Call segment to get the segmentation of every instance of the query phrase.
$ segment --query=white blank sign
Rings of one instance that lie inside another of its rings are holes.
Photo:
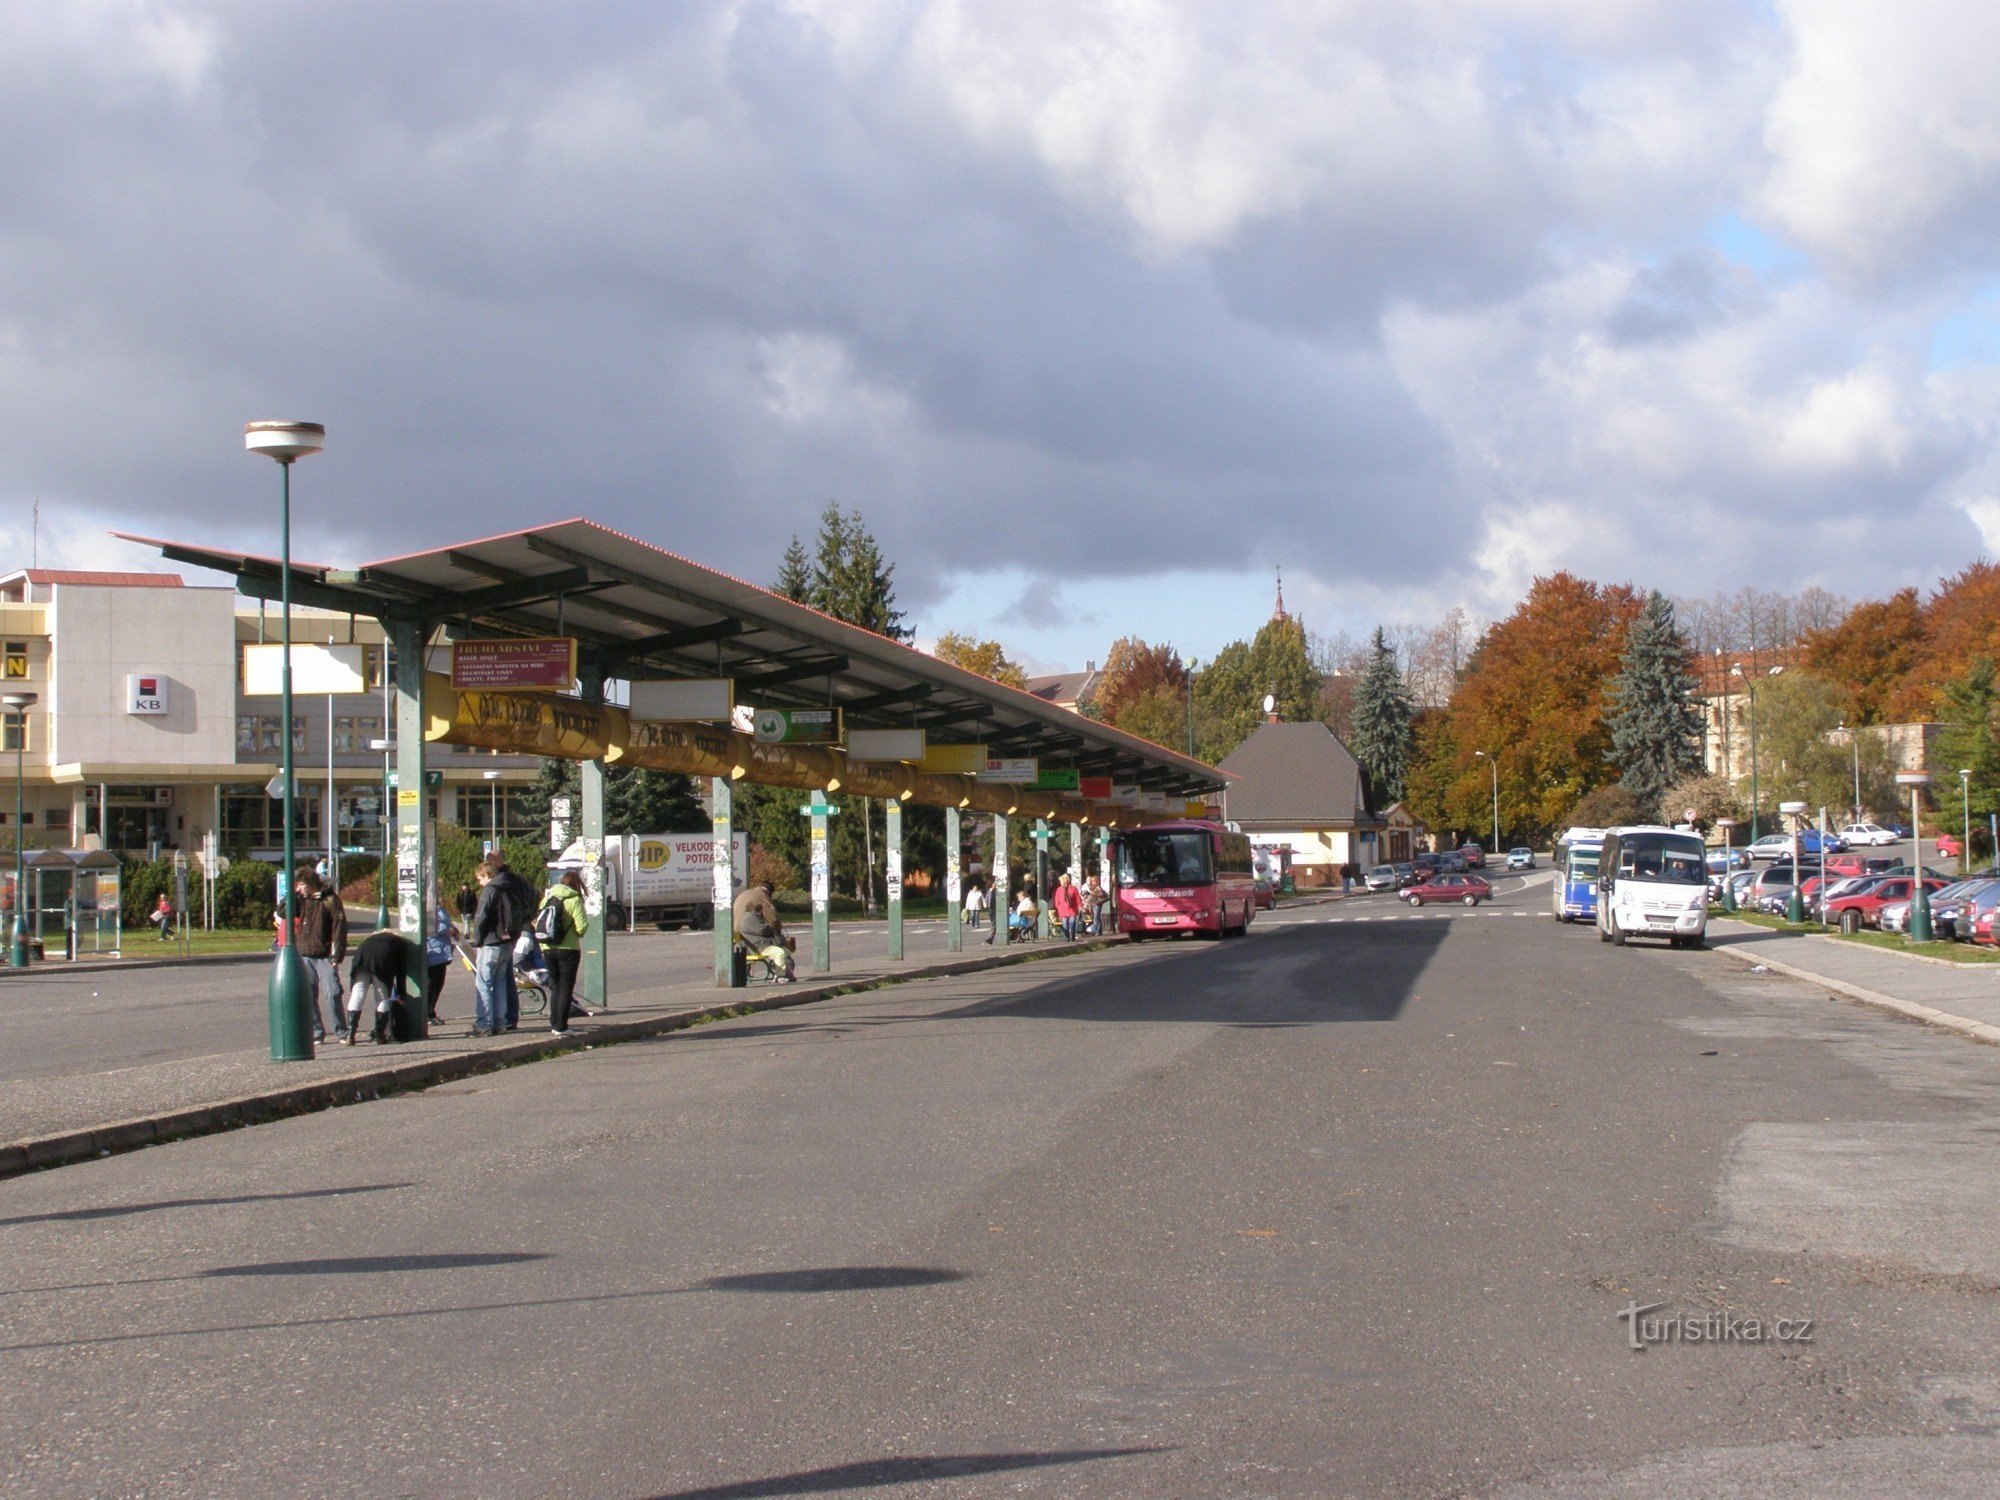
[[[294,694],[358,694],[366,691],[363,645],[314,645],[294,643],[290,651]],[[244,646],[244,692],[246,696],[280,695],[285,652],[283,644],[251,644]]]

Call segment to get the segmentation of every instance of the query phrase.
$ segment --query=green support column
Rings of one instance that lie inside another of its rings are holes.
[[[947,921],[947,949],[951,952],[961,952],[963,947],[962,911],[963,904],[960,811],[956,805],[945,808],[945,836]]]
[[[424,943],[436,920],[436,881],[428,815],[423,695],[429,630],[421,624],[398,622],[390,624],[394,660],[396,788],[394,814],[395,842],[396,928],[413,950],[410,973],[425,974]],[[428,1035],[427,1006],[406,1006],[417,1037]]]
[[[810,818],[810,891],[812,906],[812,949],[810,961],[811,973],[826,973],[830,971],[830,857],[828,837],[829,819],[839,813],[838,807],[829,803],[824,790],[814,789],[810,803],[800,811]]]
[[[733,911],[734,896],[733,837],[733,788],[727,776],[711,777],[711,809],[714,845],[714,875],[712,899],[714,903],[713,940],[714,979],[717,987],[735,987]]]
[[[1036,937],[1045,941],[1051,936],[1051,880],[1049,862],[1049,842],[1054,833],[1046,819],[1037,818],[1033,837],[1036,844],[1036,870],[1037,894]]]
[[[993,821],[994,833],[994,855],[992,865],[992,899],[988,907],[993,927],[992,937],[996,945],[1004,945],[1009,939],[1009,914],[1010,908],[1008,843],[1010,832],[1008,815],[995,813]]]
[[[903,806],[899,799],[892,798],[885,801],[885,847],[888,930],[888,960],[899,963],[905,957],[903,907]]]

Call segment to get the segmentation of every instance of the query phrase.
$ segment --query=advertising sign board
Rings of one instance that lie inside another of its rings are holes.
[[[496,689],[569,691],[576,677],[576,640],[565,638],[489,639],[457,641],[452,644],[451,685],[456,689]]]
[[[761,744],[820,744],[836,742],[840,736],[840,715],[836,709],[784,709],[764,708],[756,711],[753,723],[753,738]]]

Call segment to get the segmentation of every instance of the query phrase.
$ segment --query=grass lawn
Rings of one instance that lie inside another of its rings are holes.
[[[1948,941],[1936,941],[1918,944],[1910,942],[1901,935],[1865,930],[1855,934],[1841,936],[1841,940],[1894,951],[1942,959],[1955,963],[1973,965],[2000,963],[2000,950],[1985,948],[1974,945]]]

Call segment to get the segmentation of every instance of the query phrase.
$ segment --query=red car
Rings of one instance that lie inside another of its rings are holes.
[[[1937,855],[1942,858],[1956,858],[1962,853],[1962,845],[1959,837],[1949,833],[1942,833],[1936,841]]]
[[[1826,904],[1825,921],[1838,925],[1843,932],[1854,933],[1865,927],[1880,927],[1880,911],[1884,906],[1911,899],[1912,881],[1908,876],[1882,880],[1864,892],[1851,896],[1836,898]],[[1924,886],[1928,893],[1943,888],[1945,882],[1935,879],[1925,879]]]
[[[1429,902],[1458,902],[1470,907],[1493,898],[1493,891],[1489,883],[1481,876],[1459,873],[1436,874],[1398,894],[1413,907],[1420,907]]]
[[[1866,862],[1863,856],[1857,853],[1828,854],[1823,864],[1830,882],[1834,878],[1847,878],[1864,874]]]

